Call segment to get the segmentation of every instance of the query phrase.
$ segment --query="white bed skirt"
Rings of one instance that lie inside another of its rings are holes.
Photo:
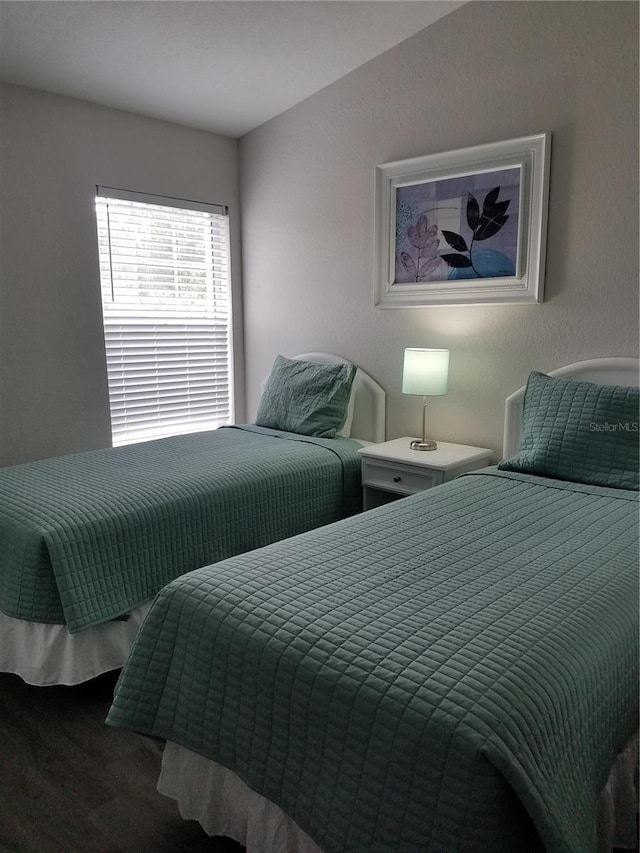
[[[167,742],[163,754],[162,766],[157,788],[160,793],[177,801],[182,819],[197,821],[208,835],[229,837],[244,845],[248,853],[324,853],[311,838],[276,805],[249,788],[236,774],[220,765],[171,742]],[[637,798],[634,779],[638,761],[638,740],[637,735],[618,758],[598,804],[598,853],[605,853],[615,847],[635,849]]]
[[[220,765],[171,742],[167,742],[163,754],[162,766],[157,788],[160,793],[177,801],[181,817],[186,820],[196,820],[208,835],[229,837],[244,845],[248,853],[324,853],[311,838],[275,804],[253,791],[233,772]]]
[[[72,635],[65,626],[31,622],[10,617],[0,612],[0,672],[16,674],[29,684],[37,686],[66,685],[75,685],[123,666],[129,654],[139,628],[151,605],[149,601],[134,610],[126,621],[112,621]]]

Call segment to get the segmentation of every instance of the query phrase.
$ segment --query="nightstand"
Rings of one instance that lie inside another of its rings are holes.
[[[358,451],[362,456],[363,509],[368,510],[399,498],[417,493],[453,479],[459,475],[489,465],[493,454],[489,449],[438,441],[438,449],[431,451],[410,450],[411,437],[404,437],[382,443],[365,446]]]

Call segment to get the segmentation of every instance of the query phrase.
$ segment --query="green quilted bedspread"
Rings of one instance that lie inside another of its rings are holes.
[[[245,425],[121,447],[81,453],[0,469],[0,610],[9,616],[46,623],[66,623],[72,633],[122,615],[153,596],[168,581],[198,567],[337,520],[361,508],[359,444],[348,439],[316,439]]]
[[[539,850],[581,853],[595,851],[595,803],[616,755],[637,727],[638,593],[637,493],[569,483],[488,469],[401,501],[191,573],[167,586],[155,601],[120,681],[107,723],[173,741],[231,768],[258,792],[280,805],[326,851],[440,853]]]

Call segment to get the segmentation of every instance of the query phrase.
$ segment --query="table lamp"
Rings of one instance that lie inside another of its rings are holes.
[[[411,441],[410,448],[414,450],[437,450],[437,442],[426,438],[426,418],[427,396],[438,396],[446,394],[447,390],[448,365],[449,361],[449,350],[445,349],[415,348],[406,348],[404,352],[404,362],[402,392],[406,394],[423,396],[422,435],[421,439]]]

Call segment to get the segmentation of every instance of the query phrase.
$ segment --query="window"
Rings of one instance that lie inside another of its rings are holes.
[[[96,206],[103,314],[113,446],[178,434],[213,429],[232,420],[231,300],[228,217],[226,208],[98,187]]]

